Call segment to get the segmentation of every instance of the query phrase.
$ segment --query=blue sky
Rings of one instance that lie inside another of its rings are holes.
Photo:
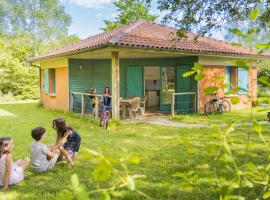
[[[61,0],[61,1],[65,7],[66,12],[72,17],[72,23],[69,30],[69,34],[75,34],[82,39],[87,37],[91,35],[94,35],[101,32],[100,28],[104,27],[104,20],[113,20],[117,13],[116,9],[112,2],[114,0]],[[158,22],[160,22],[162,15],[156,7],[155,0],[152,4],[151,13],[155,14],[159,16]],[[215,34],[212,36],[218,39],[224,39],[220,34]]]

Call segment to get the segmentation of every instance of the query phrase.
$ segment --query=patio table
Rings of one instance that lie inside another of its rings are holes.
[[[122,112],[122,119],[126,119],[127,117],[127,112],[129,112],[129,118],[132,119],[131,107],[131,103],[134,98],[130,98],[128,99],[122,99],[120,100],[120,104]]]

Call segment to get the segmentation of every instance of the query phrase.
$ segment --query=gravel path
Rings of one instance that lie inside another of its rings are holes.
[[[152,124],[162,125],[166,126],[181,127],[208,127],[208,125],[206,124],[195,124],[185,123],[175,122],[171,121],[166,118],[157,118],[153,117],[153,118],[144,119],[144,121]]]
[[[171,121],[166,118],[154,117],[150,118],[147,118],[142,120],[148,123],[159,125],[175,127],[209,127],[209,125],[207,124],[193,124],[189,123],[175,122]],[[264,125],[270,125],[270,123],[267,121],[260,121],[259,124]],[[241,126],[243,124],[247,125],[250,123],[237,123],[237,126]],[[224,127],[228,124],[224,123],[222,124],[219,125]]]

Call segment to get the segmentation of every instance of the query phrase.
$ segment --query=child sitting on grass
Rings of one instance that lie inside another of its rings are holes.
[[[65,143],[69,133],[67,133],[63,136],[59,142],[50,148],[46,147],[48,146],[43,143],[43,141],[46,137],[46,129],[42,127],[37,127],[32,130],[31,134],[33,138],[35,141],[32,143],[31,148],[31,155],[30,157],[32,170],[38,172],[44,172],[49,170],[53,168],[60,154],[60,147]]]
[[[3,187],[3,189],[7,189],[9,185],[14,185],[20,182],[24,179],[24,171],[26,167],[27,167],[29,163],[29,159],[22,159],[18,160],[14,163],[13,164],[12,157],[13,143],[11,138],[9,137],[0,137],[0,187]]]
[[[75,155],[79,150],[81,142],[81,138],[79,134],[72,128],[66,125],[65,120],[62,118],[56,118],[58,119],[54,119],[52,123],[53,128],[56,130],[57,135],[56,142],[57,142],[63,138],[63,137],[67,131],[70,131],[71,133],[67,138],[67,140],[65,144],[60,148],[61,153],[68,161],[71,165],[74,165],[74,163],[73,159]]]

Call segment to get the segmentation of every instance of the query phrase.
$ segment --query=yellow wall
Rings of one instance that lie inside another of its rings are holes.
[[[41,61],[39,63],[42,69],[47,68],[52,68],[67,67],[68,65],[68,59],[66,58],[55,58],[57,59],[53,59]]]
[[[41,83],[41,101],[44,107],[52,109],[62,110],[64,111],[68,111],[68,60],[66,59],[56,59],[58,60],[45,61],[40,63],[41,71],[41,75],[40,79]],[[55,95],[51,95],[47,94],[44,93],[44,68],[56,68],[55,73],[55,77],[56,91]]]

